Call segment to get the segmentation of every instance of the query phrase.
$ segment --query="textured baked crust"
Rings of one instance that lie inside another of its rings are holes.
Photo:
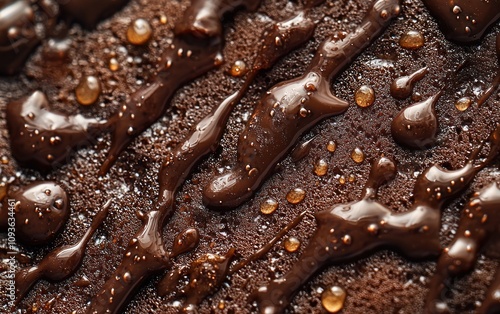
[[[285,159],[250,201],[235,209],[221,213],[206,208],[202,202],[202,190],[212,177],[235,160],[238,137],[261,94],[278,82],[302,75],[322,39],[342,31],[353,31],[370,5],[369,1],[335,0],[312,9],[311,15],[317,23],[314,38],[301,48],[285,57],[271,69],[258,75],[246,95],[232,112],[219,149],[201,162],[179,191],[176,200],[176,211],[162,232],[166,243],[172,243],[176,234],[189,227],[197,227],[201,236],[197,249],[172,260],[172,268],[186,265],[207,253],[225,254],[230,248],[235,248],[240,258],[248,256],[266,243],[283,227],[303,211],[310,213],[288,235],[297,237],[303,245],[296,253],[287,253],[281,241],[268,254],[234,274],[218,291],[200,305],[199,312],[250,313],[258,310],[250,295],[260,286],[283,275],[299,257],[317,226],[312,214],[336,204],[357,200],[370,171],[371,161],[383,155],[392,157],[397,162],[398,172],[394,180],[380,189],[379,200],[395,211],[405,211],[412,201],[412,191],[417,175],[433,164],[443,164],[454,169],[463,166],[472,150],[488,136],[500,119],[500,96],[497,91],[482,107],[474,105],[462,113],[455,108],[455,101],[462,96],[478,97],[490,84],[499,67],[495,50],[495,36],[500,30],[499,25],[492,27],[477,45],[461,46],[446,40],[434,19],[420,1],[403,1],[401,13],[375,43],[366,49],[332,84],[333,94],[349,102],[350,107],[344,114],[324,120],[305,135],[302,140],[312,139],[310,153],[300,160]],[[73,24],[68,32],[71,39],[70,62],[55,66],[42,57],[43,45],[35,51],[19,75],[0,78],[0,154],[9,160],[0,165],[0,176],[15,186],[22,186],[36,180],[53,180],[64,186],[69,196],[72,211],[67,225],[51,244],[37,248],[19,245],[19,250],[32,258],[24,267],[36,263],[55,247],[77,241],[87,229],[94,215],[108,199],[113,200],[109,215],[88,246],[82,266],[71,278],[59,283],[39,282],[18,307],[28,312],[47,313],[83,312],[90,299],[96,295],[121,260],[126,246],[141,224],[135,211],[150,211],[158,193],[157,175],[162,162],[195,124],[242,84],[242,79],[226,74],[230,66],[237,59],[251,64],[261,32],[270,20],[281,20],[295,14],[298,3],[287,1],[264,1],[256,12],[239,11],[224,20],[225,48],[223,65],[182,88],[174,96],[171,107],[161,119],[136,139],[101,180],[97,175],[111,141],[108,135],[99,138],[95,143],[76,152],[68,164],[44,174],[18,166],[11,155],[5,116],[6,104],[38,89],[46,93],[53,109],[68,113],[81,113],[89,117],[107,118],[119,108],[131,93],[147,80],[158,57],[173,35],[172,28],[190,1],[133,0],[120,11],[101,23],[92,32]],[[358,261],[328,267],[300,289],[287,310],[297,313],[322,312],[321,292],[332,285],[342,286],[347,292],[343,313],[421,313],[423,309],[430,279],[435,269],[435,260],[409,261],[396,252],[383,250]],[[393,79],[427,65],[429,72],[415,87],[414,98],[428,97],[444,87],[444,73],[455,70],[466,58],[472,63],[453,77],[436,107],[439,123],[437,142],[432,148],[424,150],[405,149],[395,143],[391,135],[391,120],[410,100],[396,100],[388,92]],[[472,313],[482,300],[497,266],[496,259],[482,254],[474,271],[454,281],[447,302],[454,313]],[[451,241],[463,206],[472,192],[499,178],[498,157],[496,162],[479,173],[469,189],[460,197],[446,204],[442,217],[441,242],[444,246]],[[182,298],[174,296],[159,297],[156,291],[159,275],[142,286],[126,308],[126,313],[178,312]],[[102,82],[103,92],[97,104],[87,108],[77,104],[73,91],[82,75],[97,75]],[[154,28],[154,37],[146,47],[128,45],[125,35],[130,20],[140,17],[148,19]],[[408,30],[418,30],[425,36],[425,45],[419,50],[405,50],[399,44],[399,37]],[[376,101],[370,108],[359,108],[354,101],[354,92],[364,83],[375,89]],[[287,202],[286,194],[296,186],[307,192],[304,201],[295,206]],[[279,209],[271,215],[262,215],[259,207],[268,197],[279,201]],[[327,175],[320,177],[313,173],[314,164],[321,158],[329,164]],[[349,156],[355,147],[361,148],[367,158],[359,165]],[[107,66],[113,52],[121,67],[113,73]],[[333,154],[325,148],[332,139],[338,147]],[[167,24],[160,23],[160,14],[167,16]],[[345,184],[338,182],[344,176]]]

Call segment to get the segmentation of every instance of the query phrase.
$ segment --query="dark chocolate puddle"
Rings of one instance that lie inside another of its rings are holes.
[[[309,130],[320,121],[347,111],[348,103],[334,96],[330,90],[330,82],[382,33],[390,23],[391,19],[399,14],[400,8],[398,1],[376,1],[358,28],[344,39],[337,41],[330,39],[321,44],[307,71],[300,77],[277,84],[266,93],[256,106],[252,115],[238,140],[238,155],[236,165],[228,172],[214,178],[205,189],[203,193],[203,201],[208,207],[226,209],[235,208],[249,199],[273,171],[278,163],[288,154],[302,134]]]
[[[275,280],[259,289],[256,296],[261,313],[282,313],[292,299],[297,290],[322,268],[329,265],[343,263],[356,260],[382,248],[393,248],[412,260],[438,256],[441,250],[439,239],[441,212],[444,202],[463,193],[478,172],[494,160],[500,151],[500,126],[489,137],[489,151],[486,158],[480,158],[479,154],[484,144],[474,152],[464,167],[454,170],[447,170],[436,165],[427,169],[417,178],[413,193],[415,200],[407,212],[396,213],[376,200],[378,189],[396,175],[396,166],[391,159],[383,157],[374,162],[371,172],[360,200],[349,203],[335,205],[330,209],[318,212],[316,216],[318,227],[301,257],[283,277]]]

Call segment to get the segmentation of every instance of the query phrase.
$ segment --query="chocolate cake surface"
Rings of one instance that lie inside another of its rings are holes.
[[[500,186],[499,164],[500,142],[500,1],[468,1],[236,0],[24,1],[0,1],[0,197],[1,313],[500,313],[498,258]]]

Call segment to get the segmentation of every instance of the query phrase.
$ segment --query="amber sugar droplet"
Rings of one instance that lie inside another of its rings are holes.
[[[131,44],[136,45],[143,45],[147,43],[151,38],[153,32],[151,26],[147,20],[143,19],[136,19],[130,24],[127,30],[127,39]]]
[[[101,85],[99,79],[93,76],[85,76],[81,78],[81,79],[78,85],[75,90],[76,98],[79,103],[83,105],[90,105],[96,102],[99,97],[101,93]]]
[[[244,75],[247,71],[247,67],[245,62],[241,60],[238,60],[234,62],[234,63],[231,67],[229,74],[234,77],[239,77]]]
[[[328,165],[326,161],[323,159],[321,159],[317,161],[314,167],[314,173],[319,176],[323,176],[327,174],[328,169]]]
[[[278,203],[276,200],[272,199],[268,199],[263,203],[262,203],[260,207],[260,211],[264,214],[268,215],[273,213],[274,212],[275,212],[278,207]]]
[[[294,237],[288,237],[284,242],[284,246],[286,251],[292,253],[298,250],[300,246],[300,240]]]
[[[470,97],[462,97],[456,101],[455,106],[459,111],[464,111],[468,109],[472,103],[472,101]]]
[[[109,67],[111,71],[117,71],[119,68],[119,64],[117,60],[115,58],[111,58],[109,62]]]
[[[352,160],[356,162],[357,163],[361,163],[364,161],[365,157],[364,152],[359,148],[357,147],[352,151],[351,156]]]
[[[337,313],[343,308],[346,297],[346,291],[342,288],[338,286],[333,286],[323,291],[321,298],[322,305],[325,310],[329,313]]]
[[[336,141],[329,141],[327,144],[327,150],[332,153],[336,151],[337,146],[335,142]]]
[[[360,107],[368,107],[372,105],[374,103],[375,99],[375,94],[374,89],[367,85],[363,85],[359,87],[355,93],[355,100],[356,104]]]
[[[302,202],[305,197],[305,192],[304,190],[299,188],[296,188],[287,193],[287,198],[288,202],[292,204],[297,204],[301,202]]]
[[[412,30],[410,30],[403,34],[400,38],[399,45],[403,48],[412,50],[416,50],[420,48],[424,45],[425,41],[424,36],[420,32]]]

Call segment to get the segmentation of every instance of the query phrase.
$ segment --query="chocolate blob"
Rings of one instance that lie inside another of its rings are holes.
[[[46,244],[52,240],[64,226],[69,217],[70,210],[68,197],[64,189],[55,182],[47,181],[43,182],[35,182],[21,188],[5,197],[0,208],[0,215],[1,219],[0,228],[2,231],[7,230],[8,217],[15,219],[15,230],[16,240],[27,245],[42,245]],[[13,207],[14,217],[9,217],[9,211]]]
[[[434,145],[437,139],[438,125],[437,116],[435,110],[435,106],[442,93],[442,91],[422,101],[413,104],[405,108],[395,116],[391,124],[391,132],[394,139],[400,145],[415,149],[423,149]]]
[[[397,78],[393,81],[391,85],[390,90],[392,96],[398,99],[403,99],[407,98],[412,95],[414,85],[416,82],[424,78],[428,71],[427,67],[425,67],[420,69],[409,75]]]
[[[28,97],[7,104],[7,125],[10,137],[10,143],[12,154],[21,165],[43,171],[49,171],[61,164],[66,162],[73,151],[79,147],[95,143],[95,137],[108,127],[106,122],[91,118],[87,118],[79,114],[75,115],[66,115],[51,111],[45,94],[39,91],[35,91]]]

